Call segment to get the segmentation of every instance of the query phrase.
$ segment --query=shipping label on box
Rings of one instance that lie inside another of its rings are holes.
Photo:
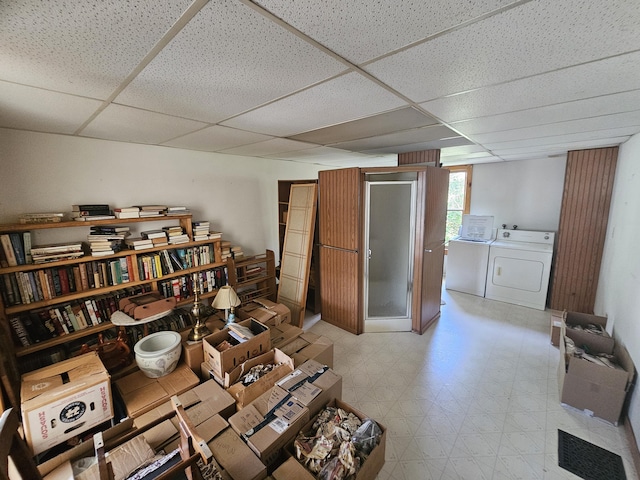
[[[112,418],[114,414],[111,395],[110,376],[96,353],[88,353],[26,374],[22,376],[21,395],[22,403],[21,408],[26,440],[36,455]]]
[[[249,328],[254,336],[246,341],[239,343],[231,336],[228,329],[223,330],[209,335],[203,339],[204,361],[209,364],[210,368],[219,379],[222,379],[225,373],[229,372],[247,360],[267,352],[271,349],[270,333],[267,326],[253,319],[249,319],[238,323],[240,325]]]

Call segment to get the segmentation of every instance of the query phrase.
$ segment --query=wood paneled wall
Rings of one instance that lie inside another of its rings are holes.
[[[552,281],[550,305],[551,309],[593,313],[594,305],[607,226],[618,152],[618,147],[574,151],[570,151],[568,155],[561,211],[554,270]]]
[[[433,149],[435,150],[430,150],[411,152],[402,153],[398,154],[398,166],[404,165],[423,164],[433,164],[433,166],[440,167],[440,149]]]

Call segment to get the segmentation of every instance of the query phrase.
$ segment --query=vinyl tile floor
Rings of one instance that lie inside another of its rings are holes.
[[[306,317],[305,329],[331,338],[334,343],[334,369],[343,376],[343,400],[385,425],[388,429],[385,465],[378,476],[378,480],[513,480],[559,480],[579,478],[558,466],[557,430],[561,429],[620,455],[623,458],[627,479],[638,480],[623,425],[618,427],[559,404],[557,374],[559,350],[549,343],[549,313],[443,289],[441,317],[422,335],[411,333],[369,333],[356,336],[322,321],[319,315]]]

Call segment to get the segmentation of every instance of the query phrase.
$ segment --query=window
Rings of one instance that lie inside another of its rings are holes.
[[[445,243],[448,244],[449,240],[458,235],[459,229],[461,225],[463,214],[468,214],[470,210],[471,189],[472,165],[464,165],[458,166],[445,167],[450,170],[450,174],[445,239]]]

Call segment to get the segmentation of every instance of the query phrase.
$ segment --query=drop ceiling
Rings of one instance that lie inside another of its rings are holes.
[[[640,130],[640,1],[530,0],[408,1],[326,0],[139,0],[0,0],[0,127],[240,155],[338,166],[395,164],[398,153],[438,148],[444,165],[562,157],[569,150],[619,145]]]

